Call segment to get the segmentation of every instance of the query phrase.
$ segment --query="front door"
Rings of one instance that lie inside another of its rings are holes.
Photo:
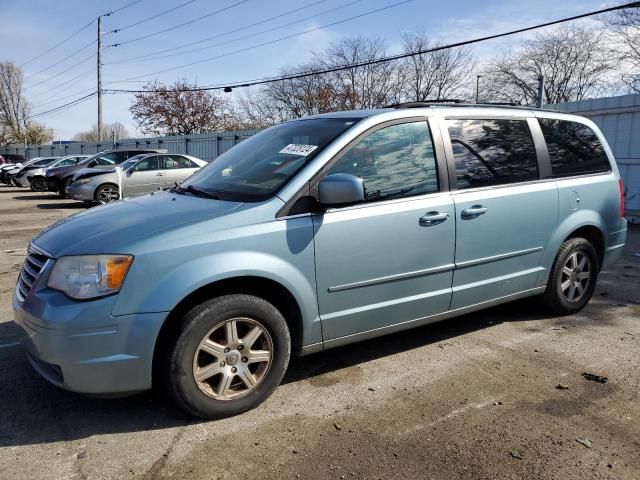
[[[556,226],[558,217],[557,189],[553,181],[541,181],[533,138],[526,118],[508,119],[451,119],[445,120],[451,143],[457,182],[453,196],[456,210],[456,247],[452,310],[478,304],[536,289],[541,268],[541,259],[548,240]]]
[[[364,179],[365,202],[358,205],[333,209],[313,216],[316,257],[317,292],[324,339],[328,340],[391,326],[448,311],[450,301],[455,239],[454,205],[450,195],[440,190],[434,149],[427,121],[410,121],[381,127],[365,136],[352,147],[328,170],[327,175],[344,172]]]
[[[138,162],[135,166],[124,173],[122,181],[124,194],[123,197],[128,197],[141,195],[158,189],[164,187],[164,177],[159,169],[159,156],[153,156],[145,158]]]

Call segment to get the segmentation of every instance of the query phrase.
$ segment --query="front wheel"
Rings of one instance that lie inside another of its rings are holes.
[[[102,185],[96,189],[95,200],[101,204],[105,204],[110,203],[119,199],[119,191],[117,185],[106,184]]]
[[[288,365],[291,347],[290,334],[284,317],[273,305],[261,298],[251,295],[239,294],[219,297],[208,301],[190,310],[184,317],[182,330],[169,356],[165,374],[170,394],[183,409],[196,416],[209,419],[232,416],[254,408],[266,399],[280,383]]]
[[[45,178],[43,177],[36,177],[31,180],[30,185],[31,190],[35,192],[43,192],[48,190],[47,184]]]
[[[573,314],[581,310],[588,303],[594,292],[599,271],[599,263],[597,253],[593,245],[587,240],[577,236],[566,241],[561,245],[552,268],[546,290],[543,296],[545,304],[552,312],[563,315]]]

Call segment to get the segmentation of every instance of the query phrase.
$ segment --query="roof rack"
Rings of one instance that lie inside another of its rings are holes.
[[[409,108],[416,108],[427,107],[436,104],[460,104],[464,103],[464,100],[458,99],[435,99],[431,100],[408,102],[393,104],[386,107],[389,108],[402,109]]]
[[[535,109],[538,107],[526,105],[513,102],[487,102],[473,103],[458,99],[441,99],[439,100],[431,100],[415,102],[407,102],[390,105],[384,108],[402,109],[415,108],[421,108],[437,106],[450,106],[463,107],[486,106],[498,106],[529,109]]]

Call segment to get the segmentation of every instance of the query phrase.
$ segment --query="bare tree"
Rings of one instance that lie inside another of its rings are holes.
[[[377,108],[397,102],[399,97],[399,80],[394,62],[382,62],[345,69],[330,73],[326,75],[326,82],[332,87],[337,109],[344,110],[367,108]],[[386,47],[384,41],[378,38],[369,38],[362,36],[356,36],[343,39],[331,45],[326,52],[314,55],[319,68],[326,69],[376,60],[386,55]]]
[[[476,64],[470,48],[466,47],[451,49],[446,49],[405,58],[399,66],[403,100],[410,101],[441,100],[447,98],[460,98],[468,96]],[[440,46],[438,42],[432,42],[426,34],[422,32],[406,33],[402,35],[405,53],[416,52]]]
[[[107,141],[116,140],[129,137],[129,132],[125,125],[119,122],[112,123],[103,125],[103,130],[102,137]],[[97,124],[94,124],[90,130],[77,133],[73,136],[73,140],[77,141],[92,142],[99,142]]]
[[[10,62],[0,63],[0,128],[3,132],[2,138],[4,143],[16,143],[25,141],[25,134],[27,119],[29,108],[23,93],[23,77],[22,70],[16,65]]]
[[[53,130],[49,128],[42,124],[36,122],[28,121],[26,131],[26,141],[28,145],[38,145],[47,144],[51,142],[54,137]]]
[[[544,99],[545,103],[557,103],[584,99],[589,95],[598,95],[611,86],[610,77],[616,63],[608,54],[605,44],[603,32],[576,26],[560,28],[551,32],[538,34],[531,40],[523,42],[522,46],[514,52],[498,58],[483,74],[483,88],[482,97],[486,99],[531,104],[535,102],[537,97],[537,78],[543,74],[545,79]]]
[[[635,7],[619,10],[605,19],[605,23],[612,31],[612,38],[611,47],[614,55],[626,72],[620,72],[621,80],[631,93],[640,93],[640,7]]]
[[[143,87],[146,92],[135,94],[130,110],[134,120],[144,133],[159,135],[173,135],[194,134],[227,129],[229,125],[237,125],[238,122],[231,102],[216,91],[193,90],[198,86],[184,80],[180,80],[171,85],[167,86],[157,81],[152,81]]]

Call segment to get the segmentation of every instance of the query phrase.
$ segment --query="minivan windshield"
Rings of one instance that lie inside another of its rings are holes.
[[[183,188],[175,189],[178,193],[189,192],[193,194],[200,193],[211,198],[219,198],[223,200],[256,202],[270,198],[313,158],[334,140],[357,122],[359,118],[313,118],[288,122],[272,127],[252,136],[230,149],[196,173],[183,183]]]

